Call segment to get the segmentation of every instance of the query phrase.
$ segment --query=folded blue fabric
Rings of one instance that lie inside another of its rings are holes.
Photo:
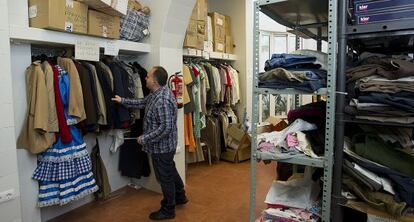
[[[289,54],[284,53],[280,54],[273,54],[270,60],[267,60],[265,64],[265,70],[267,71],[276,68],[287,68],[305,64],[312,64],[316,61],[316,57],[303,55],[295,54]]]

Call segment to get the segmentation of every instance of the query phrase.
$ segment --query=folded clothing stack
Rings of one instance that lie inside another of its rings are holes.
[[[264,88],[281,89],[292,88],[306,92],[314,92],[326,86],[326,78],[327,74],[326,70],[321,69],[322,65],[317,62],[317,57],[308,53],[310,55],[296,54],[273,54],[271,59],[266,61],[265,66],[265,70],[266,72],[259,74],[259,87]],[[312,53],[318,53],[317,51]]]
[[[414,123],[414,63],[408,60],[391,58],[376,54],[370,54],[361,61],[359,65],[347,70],[348,92],[351,98],[349,105],[345,108],[345,112],[356,117],[356,118],[383,122],[402,123]]]

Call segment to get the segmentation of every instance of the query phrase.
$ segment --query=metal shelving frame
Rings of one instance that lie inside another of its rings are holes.
[[[348,207],[346,198],[341,195],[342,183],[342,169],[343,157],[344,133],[345,123],[394,127],[405,127],[414,128],[414,124],[385,123],[379,122],[352,118],[344,114],[344,109],[346,101],[346,77],[345,77],[347,57],[347,46],[354,46],[354,41],[358,41],[363,44],[367,39],[380,38],[384,40],[388,37],[392,37],[414,35],[414,25],[413,20],[406,20],[386,22],[362,25],[347,25],[348,1],[339,1],[338,10],[338,76],[336,85],[338,93],[336,97],[336,116],[335,135],[334,162],[335,160],[332,189],[332,217],[333,221],[341,222],[343,218],[343,207]],[[412,44],[406,48],[402,50],[413,50]],[[398,51],[398,48],[393,48],[393,50]],[[353,208],[363,212],[361,209]]]
[[[324,39],[319,35],[322,35],[321,27],[327,24],[328,58],[328,62],[327,87],[326,91],[314,93],[317,95],[322,94],[327,96],[326,118],[325,155],[322,159],[313,159],[306,157],[294,158],[278,162],[283,162],[323,168],[324,173],[323,180],[322,209],[322,221],[330,221],[331,217],[331,200],[334,140],[335,116],[335,108],[337,57],[336,59],[337,47],[337,18],[338,0],[325,0],[328,4],[327,11],[327,22],[320,22],[312,24],[294,25],[288,21],[283,21],[279,15],[275,14],[271,15],[271,11],[264,12],[270,17],[281,24],[287,24],[292,28],[304,34],[309,34],[308,28],[313,28],[317,27],[319,36],[312,35],[308,36],[318,40],[318,49],[320,49],[321,39]],[[257,126],[259,122],[259,94],[293,94],[298,95],[305,94],[312,95],[312,93],[304,93],[293,89],[277,90],[258,88],[259,60],[259,39],[260,35],[259,24],[259,12],[263,6],[285,2],[287,0],[261,0],[254,3],[254,26],[253,30],[254,35],[253,42],[253,84],[252,107],[252,117],[251,170],[250,209],[250,222],[255,221],[256,217],[255,213],[256,209],[256,164],[260,157],[257,151]],[[300,4],[307,1],[301,0]]]

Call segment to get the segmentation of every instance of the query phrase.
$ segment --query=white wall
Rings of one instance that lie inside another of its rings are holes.
[[[0,73],[0,106],[2,107],[0,110],[0,173],[0,192],[12,189],[15,191],[16,199],[6,202],[0,203],[0,220],[3,222],[21,221],[20,194],[18,175],[17,161],[14,126],[15,126],[14,119],[13,101],[11,72],[10,55],[9,30],[8,7],[8,2],[3,0],[0,3],[0,67],[3,69]]]
[[[10,52],[8,24],[10,20],[13,25],[28,27],[27,0],[1,0],[0,5],[0,62],[2,68],[0,86],[0,103],[2,107],[0,115],[0,135],[2,143],[0,147],[0,192],[14,187],[17,196],[16,200],[0,204],[0,222],[17,221],[44,221],[55,217],[93,200],[91,196],[62,207],[49,207],[41,210],[36,207],[37,195],[37,182],[30,178],[36,166],[36,157],[25,150],[16,150],[16,135],[20,133],[26,110],[26,100],[25,87],[24,71],[31,61],[31,54],[30,45],[19,43],[13,44]],[[137,58],[147,69],[154,65],[163,65],[170,74],[182,68],[182,43],[187,25],[195,0],[143,0],[144,4],[149,5],[152,10],[151,23],[151,38],[145,40],[152,45],[152,53]],[[99,139],[102,157],[105,163],[113,190],[119,189],[131,181],[129,178],[121,177],[118,171],[118,153],[112,155],[109,151],[110,138],[103,134]],[[152,172],[151,178],[133,181],[155,191],[160,191]],[[185,179],[185,169],[184,152],[180,152],[174,157],[181,176]],[[95,145],[95,136],[87,135],[85,139],[89,150]],[[179,147],[184,148],[183,129],[179,127]],[[182,110],[179,114],[178,124],[183,124],[183,113]],[[23,194],[20,199],[19,189]]]

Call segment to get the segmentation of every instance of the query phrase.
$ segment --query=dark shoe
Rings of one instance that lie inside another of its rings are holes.
[[[176,200],[176,206],[181,205],[183,205],[189,202],[188,198],[186,196],[184,199]]]
[[[154,212],[150,214],[149,218],[152,220],[162,220],[173,219],[175,218],[175,214],[167,214],[160,210],[155,212]]]

